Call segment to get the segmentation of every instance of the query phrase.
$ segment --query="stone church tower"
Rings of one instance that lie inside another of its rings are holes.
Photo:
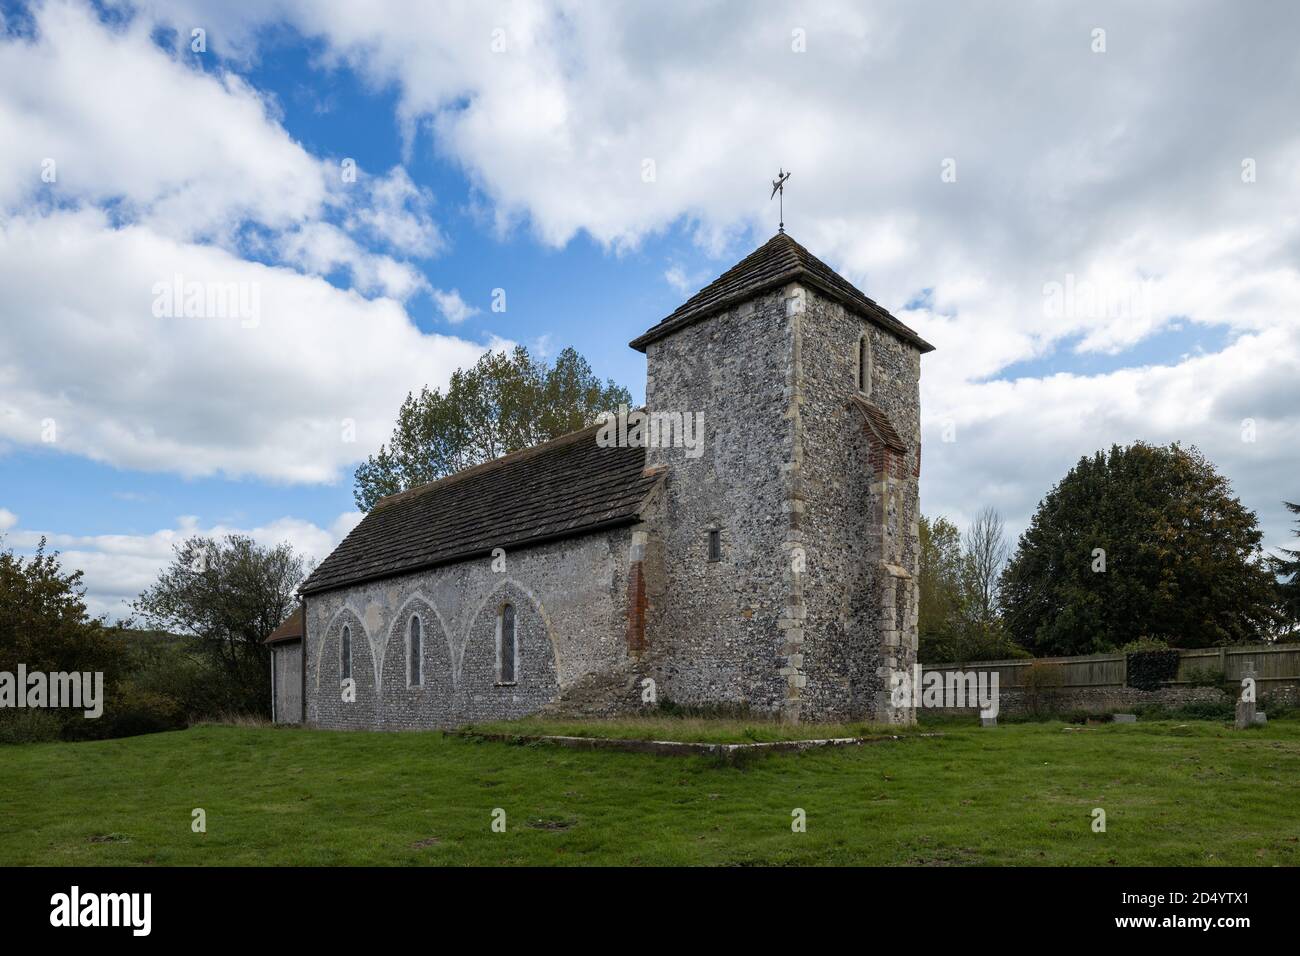
[[[920,357],[929,345],[782,231],[630,344],[647,355],[647,408],[624,416],[651,419],[650,440],[604,422],[381,499],[301,586],[301,627],[276,631],[276,717],[336,729],[433,729],[546,713],[598,716],[642,711],[651,704],[642,691],[653,679],[658,699],[708,710],[742,708],[798,720],[870,719],[909,723],[914,713],[891,702],[890,675],[909,671],[916,657]]]
[[[660,512],[646,515],[645,665],[666,697],[681,703],[728,703],[781,713],[788,719],[872,719],[910,723],[913,713],[891,706],[890,673],[910,670],[916,659],[920,448],[919,399],[920,356],[931,346],[782,231],[631,344],[647,355],[646,407],[653,413],[702,413],[705,453],[692,460],[678,448],[647,448],[647,468],[665,470]]]

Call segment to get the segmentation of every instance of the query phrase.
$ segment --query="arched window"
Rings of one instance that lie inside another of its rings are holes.
[[[501,607],[498,622],[498,659],[497,664],[498,682],[504,684],[512,684],[516,682],[517,651],[514,607],[507,603]]]
[[[352,674],[352,658],[351,637],[350,628],[345,625],[342,631],[341,645],[340,649],[341,661],[341,679],[345,680],[351,678]]]
[[[871,357],[868,337],[864,334],[859,340],[858,349],[857,374],[857,390],[865,395],[870,394],[871,380]]]
[[[409,627],[408,646],[408,686],[422,686],[422,656],[421,633],[421,622],[419,616],[412,616]]]

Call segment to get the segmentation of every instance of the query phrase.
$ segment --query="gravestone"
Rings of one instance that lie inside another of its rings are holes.
[[[1236,703],[1236,710],[1235,729],[1246,729],[1253,725],[1256,721],[1256,702],[1252,700],[1238,700]]]

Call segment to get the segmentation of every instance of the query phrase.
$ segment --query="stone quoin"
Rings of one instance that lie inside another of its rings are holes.
[[[920,357],[932,347],[786,234],[779,233],[630,344],[647,355],[646,412],[701,428],[691,441],[598,442],[602,423],[381,500],[302,585],[301,666],[284,671],[302,684],[283,699],[310,724],[326,728],[431,729],[543,712],[611,715],[646,708],[646,688],[681,705],[742,708],[794,720],[866,719],[910,724],[914,709],[891,701],[889,676],[916,663]]]

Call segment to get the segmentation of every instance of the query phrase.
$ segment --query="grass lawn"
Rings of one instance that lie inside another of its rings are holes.
[[[359,733],[215,726],[113,741],[0,747],[0,864],[203,864],[797,864],[1264,865],[1300,863],[1300,721],[1287,720],[1241,733],[1212,722],[1159,722],[1117,725],[1009,724],[989,731],[963,724],[944,725],[945,736],[762,758],[731,768],[706,759],[512,745],[424,733]],[[192,809],[206,809],[207,833],[191,832]],[[791,833],[793,808],[806,810],[807,833]],[[507,832],[490,831],[492,810],[506,809]],[[1107,833],[1091,832],[1094,807],[1106,810]]]
[[[493,734],[543,735],[649,740],[666,740],[701,743],[748,743],[827,738],[866,737],[915,733],[935,729],[917,726],[903,727],[894,725],[861,723],[808,723],[790,726],[773,720],[701,718],[661,716],[655,717],[615,718],[599,720],[560,720],[548,718],[527,718],[510,721],[488,722],[473,725],[471,730]]]

